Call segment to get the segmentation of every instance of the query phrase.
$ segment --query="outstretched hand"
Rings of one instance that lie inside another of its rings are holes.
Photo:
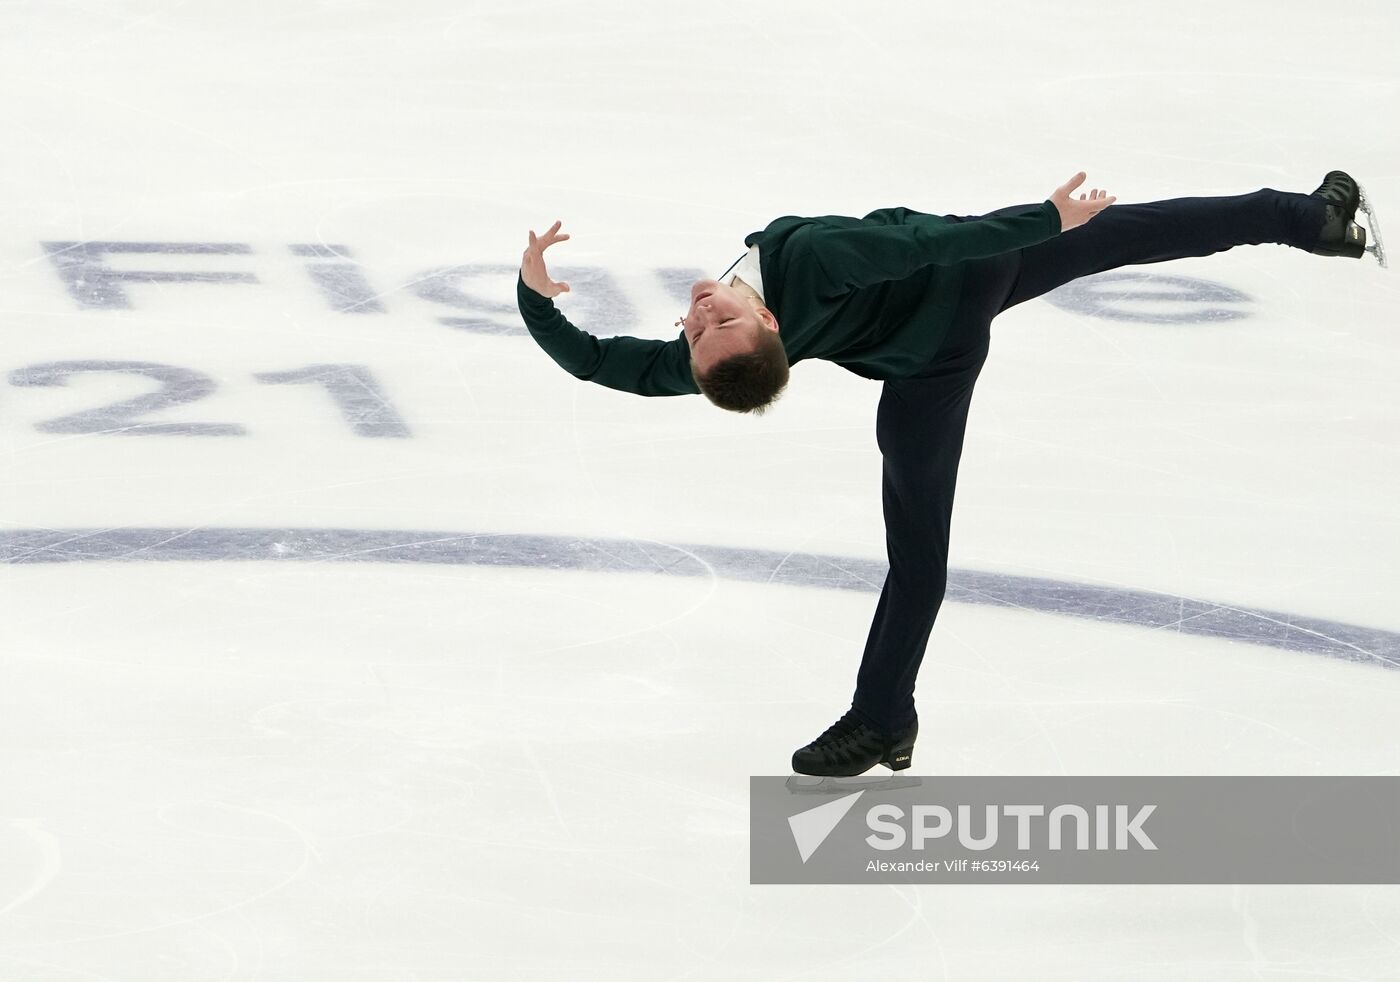
[[[557,242],[566,241],[571,237],[567,234],[558,234],[563,222],[557,221],[543,236],[537,237],[533,229],[529,233],[529,245],[522,256],[521,276],[525,285],[543,297],[552,298],[563,292],[567,292],[571,289],[567,283],[551,281],[543,256],[544,249]]]
[[[1062,232],[1086,223],[1100,212],[1116,201],[1116,196],[1109,196],[1106,190],[1093,189],[1089,195],[1080,194],[1078,200],[1074,199],[1072,192],[1086,180],[1086,173],[1081,171],[1054,192],[1050,198],[1059,211]]]

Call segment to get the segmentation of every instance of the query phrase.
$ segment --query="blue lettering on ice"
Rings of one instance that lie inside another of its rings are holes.
[[[412,290],[420,298],[465,312],[470,316],[446,316],[437,318],[441,324],[478,333],[498,335],[527,335],[514,300],[514,285],[520,268],[516,265],[494,264],[467,264],[429,270],[413,278]],[[593,266],[551,266],[551,275],[555,280],[569,283],[570,291],[555,300],[571,321],[595,325],[589,329],[597,336],[627,333],[635,328],[637,321],[636,311],[628,297],[607,270]],[[470,293],[467,288],[484,277],[496,277],[508,280],[512,298],[509,303],[489,299],[490,290]]]
[[[331,396],[345,421],[357,435],[367,437],[407,438],[410,434],[406,424],[378,383],[370,369],[364,365],[342,364],[319,364],[288,371],[255,373],[255,380],[267,384],[314,384],[322,386]]]
[[[64,416],[38,422],[34,426],[42,432],[76,434],[218,436],[244,436],[247,431],[239,424],[200,422],[156,422],[140,419],[142,415],[203,399],[215,391],[216,383],[204,374],[185,368],[157,363],[126,361],[82,360],[37,364],[14,370],[9,377],[10,385],[22,387],[44,387],[63,386],[75,375],[102,373],[143,376],[160,383],[156,391]]]
[[[1062,309],[1085,316],[1153,324],[1207,323],[1237,320],[1250,315],[1238,305],[1251,302],[1250,295],[1220,283],[1184,276],[1118,271],[1082,277],[1046,294],[1044,299]],[[147,283],[259,283],[255,273],[244,271],[185,271],[116,269],[107,262],[108,256],[123,254],[204,255],[248,255],[253,249],[246,243],[97,242],[54,241],[41,243],[71,296],[85,309],[130,309],[132,304],[124,285]],[[502,280],[513,285],[519,268],[515,264],[477,263],[432,268],[410,279],[409,289],[421,299],[452,308],[457,313],[437,318],[444,325],[485,335],[526,335],[512,297],[503,298]],[[638,322],[636,308],[610,272],[597,266],[561,266],[552,268],[552,275],[571,284],[571,291],[556,299],[559,308],[601,337],[634,332]],[[387,313],[387,306],[345,244],[298,243],[287,246],[293,256],[318,262],[306,262],[306,271],[332,310],[349,314]],[[669,302],[686,303],[692,283],[707,274],[695,267],[660,267],[652,270]]]
[[[371,286],[361,267],[350,259],[350,250],[345,245],[311,244],[294,244],[288,247],[294,256],[340,261],[307,263],[307,271],[333,310],[344,313],[386,313],[387,308]]]
[[[251,272],[162,271],[120,270],[107,265],[106,256],[113,254],[244,255],[252,252],[251,246],[241,243],[81,242],[53,242],[41,243],[69,292],[81,307],[92,309],[130,309],[132,305],[122,284],[141,283],[258,283],[257,277]]]
[[[663,267],[655,270],[656,276],[669,299],[688,306],[692,287],[698,280],[705,278],[706,274],[701,269],[690,267]]]
[[[478,333],[498,335],[527,335],[515,304],[492,300],[464,289],[464,285],[479,277],[507,274],[513,277],[518,273],[518,267],[498,264],[468,264],[431,269],[412,278],[411,286],[412,292],[422,299],[466,312],[469,316],[444,316],[437,319],[446,326],[468,330]]]
[[[1059,308],[1078,314],[1115,320],[1162,324],[1206,323],[1236,320],[1249,316],[1249,312],[1234,306],[1220,306],[1250,302],[1251,298],[1243,292],[1224,285],[1192,277],[1131,272],[1114,272],[1096,274],[1075,280],[1044,295],[1044,299]],[[1155,286],[1176,287],[1176,289],[1151,289]],[[1159,309],[1167,305],[1178,306],[1173,310]]]

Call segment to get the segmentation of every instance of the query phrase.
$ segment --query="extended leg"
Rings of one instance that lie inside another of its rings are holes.
[[[1156,263],[1181,258],[1205,256],[1245,244],[1278,243],[1309,251],[1317,244],[1325,215],[1325,202],[1310,195],[1266,189],[1237,196],[1180,198],[1136,204],[1113,204],[1083,225],[1022,251],[1020,275],[1006,303],[1007,308],[1041,295],[1075,279],[1127,265]]]

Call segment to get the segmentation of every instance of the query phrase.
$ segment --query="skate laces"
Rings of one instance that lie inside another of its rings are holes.
[[[1313,192],[1313,196],[1319,197],[1331,204],[1346,210],[1351,204],[1355,182],[1345,172],[1333,171],[1327,174],[1318,188]]]
[[[827,766],[848,765],[855,761],[869,762],[889,754],[899,741],[908,739],[912,743],[912,726],[889,732],[873,727],[858,716],[852,708],[800,752],[815,756]]]
[[[849,710],[835,723],[828,727],[812,744],[829,744],[836,745],[852,738],[858,738],[858,730],[865,724],[855,716],[854,710]]]
[[[874,752],[882,752],[890,740],[887,735],[869,726],[851,710],[829,728],[809,746],[820,753],[824,760],[830,762],[844,762]]]

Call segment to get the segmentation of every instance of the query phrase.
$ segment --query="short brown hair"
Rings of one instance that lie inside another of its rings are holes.
[[[766,329],[759,329],[757,346],[750,352],[733,355],[718,362],[703,376],[692,368],[696,383],[702,393],[713,403],[723,409],[760,415],[780,396],[789,379],[789,367],[785,350],[777,333]]]

